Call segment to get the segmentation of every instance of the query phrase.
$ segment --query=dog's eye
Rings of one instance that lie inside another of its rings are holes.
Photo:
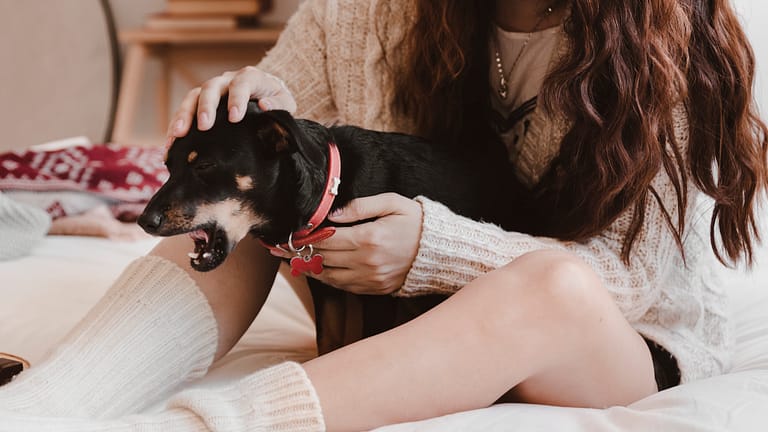
[[[199,161],[194,167],[195,171],[201,172],[208,171],[215,167],[214,163],[210,161]]]

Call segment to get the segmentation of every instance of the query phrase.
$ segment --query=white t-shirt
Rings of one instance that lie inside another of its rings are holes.
[[[562,29],[558,26],[532,33],[507,32],[496,26],[496,32],[504,73],[507,79],[508,93],[506,98],[502,99],[498,92],[500,81],[495,56],[495,50],[491,50],[492,60],[489,77],[492,91],[491,101],[494,112],[493,125],[506,144],[511,162],[516,163],[519,150],[519,145],[526,134],[530,116],[536,107],[537,96],[548,69],[553,54],[558,45]],[[520,56],[511,73],[513,62]]]

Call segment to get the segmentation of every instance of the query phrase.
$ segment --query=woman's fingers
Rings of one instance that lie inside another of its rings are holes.
[[[335,212],[331,217],[332,221],[346,223],[373,220],[346,227],[337,227],[333,236],[315,244],[313,250],[324,257],[324,271],[318,275],[312,274],[307,275],[344,290],[365,294],[386,294],[397,290],[405,280],[418,250],[421,233],[422,211],[419,203],[391,192],[374,196],[354,199],[341,212]],[[290,253],[272,252],[278,256],[291,259]]]
[[[356,251],[333,251],[327,250],[329,251],[316,251],[323,256],[323,266],[327,268],[329,267],[334,268],[343,268],[362,267],[358,263],[358,259],[359,253]]]
[[[257,82],[253,82],[254,78],[250,76],[252,74],[238,73],[233,78],[229,86],[228,105],[229,121],[235,123],[241,121],[245,114],[248,103],[253,93],[259,93],[257,86]]]
[[[279,109],[294,112],[296,108],[296,104],[290,92],[285,85],[282,80],[255,67],[249,66],[236,72],[230,82],[228,92],[229,119],[233,122],[239,121],[243,118],[248,101],[252,99],[257,99],[262,110]]]
[[[297,106],[295,99],[286,85],[281,79],[270,74],[264,73],[268,79],[263,82],[270,82],[270,81],[278,86],[276,90],[270,94],[266,94],[259,98],[260,107],[264,110],[282,109],[291,113],[291,114],[295,113]]]
[[[261,108],[265,110],[280,109],[294,113],[297,107],[294,98],[282,80],[255,67],[249,66],[234,72],[226,72],[205,82],[203,85],[188,92],[174,116],[169,127],[169,141],[176,137],[184,136],[189,130],[193,117],[197,115],[197,125],[199,130],[207,130],[212,127],[216,119],[216,111],[222,96],[228,93],[228,118],[230,122],[238,122],[242,120],[245,114],[249,100],[257,99]]]
[[[220,76],[215,77],[205,82],[201,87],[197,105],[197,121],[198,129],[202,131],[208,130],[213,126],[215,119],[217,107],[222,96],[228,92],[229,85],[235,75],[230,72],[226,72]]]
[[[333,236],[319,242],[314,245],[315,249],[319,251],[353,251],[358,249],[361,245],[361,239],[365,239],[367,227],[363,225],[356,225],[358,226],[342,227],[337,227]]]
[[[182,101],[171,122],[168,132],[168,137],[170,138],[184,136],[189,130],[193,116],[196,110],[198,100],[201,88],[197,87],[188,92]]]

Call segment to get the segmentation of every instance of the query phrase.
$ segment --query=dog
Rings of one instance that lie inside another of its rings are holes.
[[[241,239],[250,234],[268,245],[285,245],[295,233],[306,230],[308,221],[319,206],[330,184],[334,197],[328,211],[344,207],[353,199],[388,192],[394,192],[409,198],[421,195],[442,203],[456,213],[475,219],[502,223],[505,213],[497,190],[505,183],[497,178],[491,178],[492,173],[503,174],[505,157],[487,150],[481,154],[445,148],[418,137],[406,134],[374,131],[352,126],[325,126],[307,119],[296,119],[287,112],[279,110],[262,111],[254,100],[249,102],[245,118],[236,124],[227,121],[227,102],[223,98],[217,110],[217,120],[209,131],[199,131],[194,123],[186,136],[175,139],[167,153],[166,162],[170,177],[148,203],[137,223],[151,235],[166,236],[188,233],[194,241],[194,250],[189,253],[191,267],[197,271],[209,271],[218,267]],[[316,301],[316,314],[329,309],[330,298],[336,298],[336,308],[349,309],[350,300],[342,297],[349,295],[310,278],[309,283]],[[380,315],[383,310],[398,309],[400,301],[388,296],[358,296],[363,308]],[[331,143],[336,147],[341,163],[340,176],[331,185],[328,172],[331,155]],[[351,339],[358,339],[384,330],[394,322],[369,325]],[[347,335],[326,346],[328,351],[351,340]],[[323,218],[313,229],[325,229],[332,224]],[[429,306],[417,307],[416,315],[436,302],[428,302]]]

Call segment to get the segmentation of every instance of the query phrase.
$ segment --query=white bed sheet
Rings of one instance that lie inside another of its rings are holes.
[[[734,366],[732,373],[682,386],[659,393],[627,407],[595,410],[509,404],[455,414],[425,421],[389,426],[379,429],[386,432],[429,431],[556,431],[591,432],[614,431],[763,431],[768,429],[768,253],[761,251],[763,264],[752,276],[732,271],[728,282],[732,285],[736,343]],[[31,256],[11,262],[0,262],[0,341],[0,350],[20,355],[35,363],[66,333],[103,293],[129,261],[146,252],[157,242],[153,239],[132,243],[118,243],[96,238],[72,237],[49,237]],[[216,386],[284,359],[305,360],[315,355],[313,323],[308,311],[308,294],[301,284],[291,284],[281,275],[260,315],[232,352],[214,366],[208,375],[192,386],[199,387]]]

